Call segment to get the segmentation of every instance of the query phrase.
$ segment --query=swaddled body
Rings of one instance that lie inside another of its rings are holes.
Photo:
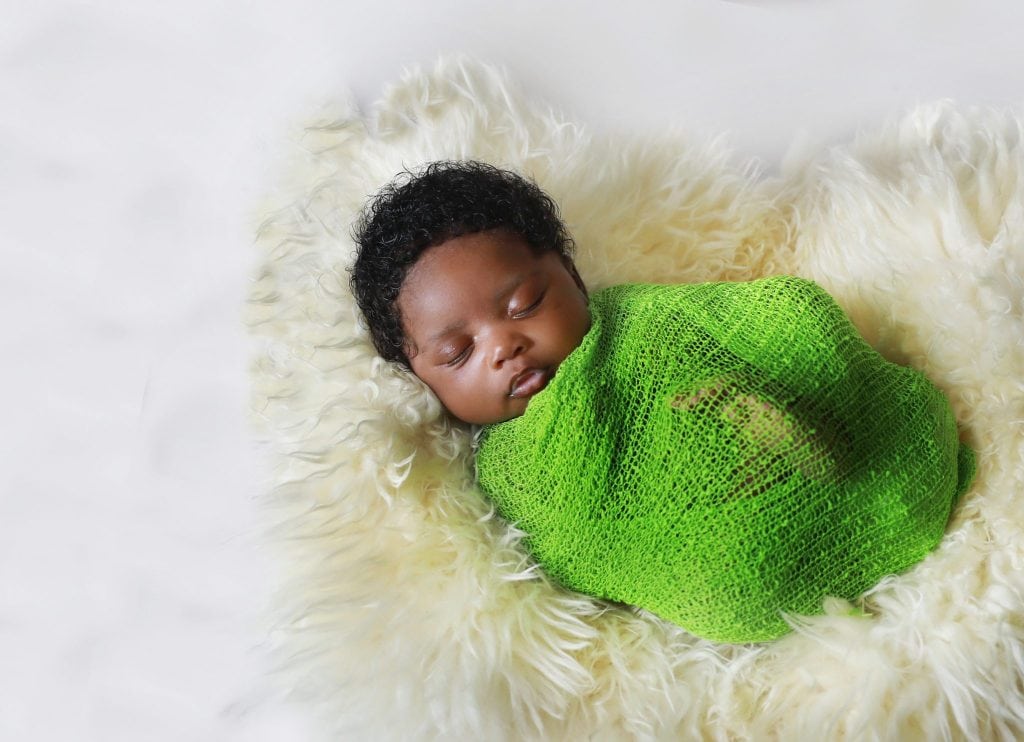
[[[729,643],[772,639],[789,630],[781,613],[819,613],[824,596],[856,597],[885,575],[906,570],[939,543],[953,505],[973,473],[973,453],[959,443],[954,417],[946,398],[919,372],[887,362],[864,341],[832,298],[813,282],[793,277],[778,277],[746,283],[613,287],[591,296],[591,329],[522,416],[484,429],[477,455],[478,480],[503,515],[528,534],[527,546],[544,569],[565,586],[590,595],[641,606],[703,637]]]

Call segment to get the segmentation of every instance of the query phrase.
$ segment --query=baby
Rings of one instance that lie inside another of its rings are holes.
[[[526,546],[551,578],[576,591],[645,608],[705,638],[726,642],[763,641],[787,632],[786,614],[819,612],[826,595],[854,599],[884,576],[910,568],[940,541],[952,507],[972,479],[973,453],[960,443],[949,402],[922,374],[887,362],[865,343],[830,296],[811,281],[784,275],[745,283],[615,286],[589,296],[572,260],[572,242],[550,197],[519,175],[478,162],[440,162],[393,182],[368,205],[356,229],[359,251],[352,272],[352,288],[379,354],[409,369],[429,386],[452,416],[482,428],[476,458],[478,481],[503,515],[527,533]]]

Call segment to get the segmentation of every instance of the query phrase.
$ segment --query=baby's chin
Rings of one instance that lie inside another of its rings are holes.
[[[478,410],[467,413],[460,414],[445,404],[445,410],[451,418],[461,423],[473,426],[485,427],[502,423],[518,418],[524,414],[532,396],[520,399],[509,398],[509,404],[505,405],[503,409],[488,412]]]
[[[510,421],[519,417],[525,413],[527,399],[523,401],[522,409],[487,416],[475,415],[469,418],[460,416],[454,413],[449,409],[445,408],[450,417],[461,423],[475,426],[484,427]]]
[[[521,374],[522,378],[514,382],[513,393],[502,398],[502,403],[497,409],[489,410],[474,409],[464,411],[446,403],[444,399],[438,397],[450,416],[463,423],[478,426],[495,425],[515,419],[523,415],[532,399],[546,388],[554,376],[557,366],[538,369],[530,369]]]

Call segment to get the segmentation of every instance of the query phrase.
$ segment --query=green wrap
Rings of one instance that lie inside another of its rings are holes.
[[[527,532],[526,547],[552,578],[578,592],[642,607],[700,636],[725,643],[770,640],[789,630],[780,612],[819,613],[826,595],[854,599],[885,575],[907,570],[940,542],[952,507],[973,476],[974,454],[960,443],[949,401],[919,372],[887,362],[863,340],[834,300],[814,282],[782,275],[752,282],[662,286],[624,284],[591,296],[592,327],[549,384],[531,400],[524,416],[483,430],[476,458],[479,482],[503,516]]]

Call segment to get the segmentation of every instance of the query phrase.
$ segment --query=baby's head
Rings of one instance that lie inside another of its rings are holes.
[[[478,162],[437,162],[414,174],[407,172],[383,189],[367,206],[355,230],[359,252],[352,270],[352,289],[380,356],[408,368],[429,386],[452,415],[473,424],[497,423],[523,414],[531,397],[545,387],[560,363],[578,346],[591,325],[585,288],[571,259],[573,244],[552,200],[534,184],[511,172]]]

